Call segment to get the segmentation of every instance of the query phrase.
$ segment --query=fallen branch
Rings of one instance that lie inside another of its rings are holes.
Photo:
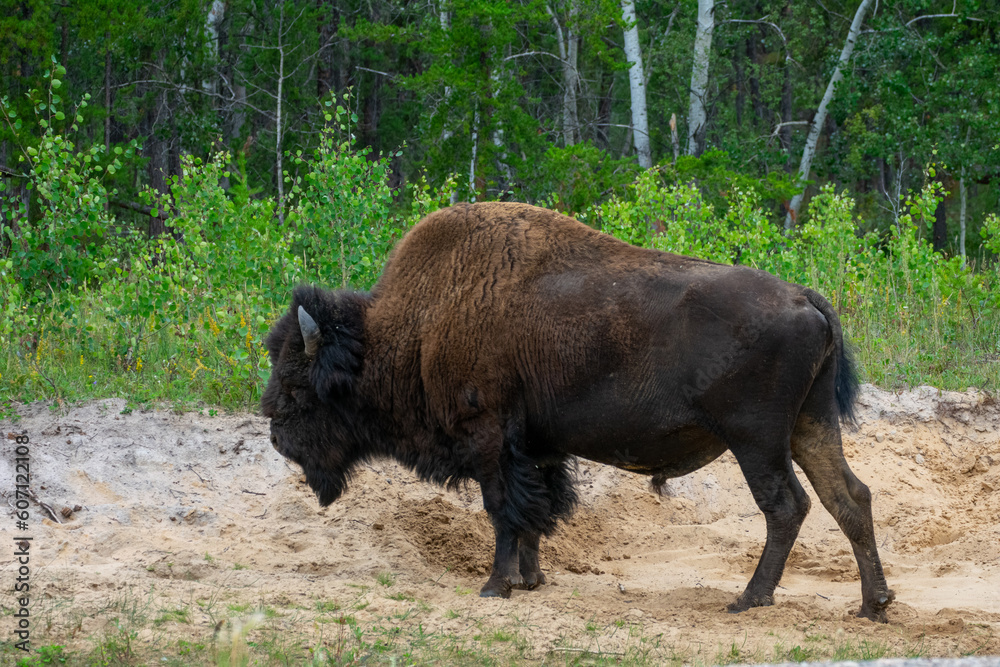
[[[46,503],[40,500],[35,492],[29,488],[27,492],[28,497],[42,507],[56,523],[61,524],[63,523],[58,517],[52,508]]]
[[[202,483],[208,485],[209,488],[214,488],[211,478],[207,480],[200,475],[194,468],[194,464],[188,464],[186,467],[188,470],[195,474]]]

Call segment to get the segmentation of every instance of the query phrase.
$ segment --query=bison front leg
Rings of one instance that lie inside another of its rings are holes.
[[[480,597],[510,597],[512,588],[523,583],[518,566],[518,532],[516,508],[512,506],[512,490],[510,486],[509,456],[504,454],[504,432],[498,425],[486,423],[481,419],[469,426],[471,446],[475,458],[478,480],[483,495],[484,507],[490,516],[495,532],[495,553],[491,574],[480,593]]]
[[[520,429],[510,424],[505,428],[480,422],[470,435],[475,455],[477,477],[481,487],[485,508],[489,514],[494,527],[496,539],[495,555],[491,575],[481,591],[481,597],[509,597],[513,588],[535,588],[546,580],[539,569],[538,552],[540,534],[554,525],[553,503],[544,470],[523,452],[523,440]]]
[[[512,588],[520,588],[524,581],[518,571],[518,540],[515,534],[507,527],[499,525],[494,518],[494,527],[496,535],[496,543],[494,560],[490,577],[479,593],[481,597],[495,597],[510,598]]]

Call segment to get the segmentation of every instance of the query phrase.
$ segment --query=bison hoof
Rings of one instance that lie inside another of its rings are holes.
[[[889,590],[877,595],[876,599],[868,603],[863,604],[861,609],[857,615],[861,618],[866,618],[874,622],[883,623],[888,623],[886,608],[894,601],[895,597],[894,591]]]
[[[755,598],[749,598],[743,595],[734,602],[727,606],[727,613],[740,613],[754,607],[772,606],[774,602],[772,595]]]
[[[487,598],[498,597],[508,599],[511,595],[512,585],[506,580],[498,581],[489,580],[480,592],[480,597]]]
[[[513,585],[513,588],[524,590],[533,590],[546,582],[546,578],[541,571],[522,575],[522,581]]]

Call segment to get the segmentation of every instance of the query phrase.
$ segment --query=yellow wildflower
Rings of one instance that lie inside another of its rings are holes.
[[[208,321],[210,329],[214,335],[218,336],[220,332],[220,329],[217,323],[211,315],[208,307],[206,307],[205,312],[206,317]]]

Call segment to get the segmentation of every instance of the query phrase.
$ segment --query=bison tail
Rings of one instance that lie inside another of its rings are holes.
[[[857,418],[855,407],[859,389],[859,381],[856,363],[852,351],[845,341],[841,340],[836,379],[835,393],[842,422],[857,426]]]
[[[855,406],[859,390],[858,370],[852,351],[844,338],[839,317],[828,300],[813,290],[807,289],[806,294],[809,301],[825,318],[829,322],[836,356],[835,396],[838,406],[841,422],[856,425],[857,421]]]

